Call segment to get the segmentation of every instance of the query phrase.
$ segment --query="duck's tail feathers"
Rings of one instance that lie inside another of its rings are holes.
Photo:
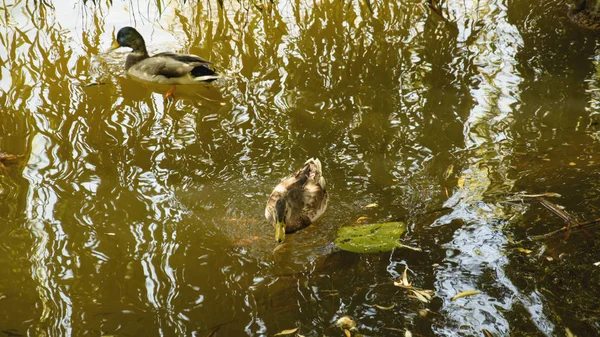
[[[315,171],[320,175],[322,175],[322,165],[319,159],[315,158],[309,158],[305,163],[306,166],[313,171]]]
[[[221,77],[220,76],[220,75],[213,70],[206,66],[207,65],[202,64],[193,68],[190,73],[196,82],[211,82]]]
[[[304,175],[312,179],[324,189],[326,188],[326,182],[323,176],[322,169],[322,165],[319,159],[315,158],[310,158],[312,159],[307,160],[305,164]]]
[[[220,78],[220,76],[218,75],[205,75],[207,76],[203,76],[195,77],[194,80],[196,82],[206,82],[204,83],[212,82]]]

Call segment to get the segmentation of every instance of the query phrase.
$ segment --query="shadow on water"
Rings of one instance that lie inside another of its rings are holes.
[[[417,2],[224,2],[153,2],[82,1],[71,4],[20,0],[3,6],[0,17],[0,102],[6,107],[0,122],[0,152],[25,155],[18,164],[0,170],[0,277],[0,317],[0,334],[56,336],[106,335],[125,336],[263,336],[298,327],[304,336],[344,336],[335,321],[349,315],[357,322],[357,336],[396,336],[410,330],[415,336],[527,336],[598,335],[599,280],[597,228],[575,233],[568,239],[532,240],[534,236],[558,229],[564,224],[538,204],[508,202],[517,193],[559,193],[563,197],[555,201],[583,221],[600,217],[598,175],[600,134],[598,106],[597,44],[594,33],[570,25],[562,2],[445,1],[437,12]],[[143,34],[151,54],[166,51],[194,53],[212,61],[224,78],[208,86],[179,87],[172,102],[163,98],[169,87],[136,81],[126,76],[123,66],[126,52],[106,53],[116,31],[130,24]],[[287,237],[285,245],[275,246],[273,229],[264,218],[264,205],[272,188],[310,156],[322,159],[331,199],[327,213],[312,226]],[[377,254],[357,254],[340,251],[332,244],[338,227],[354,223],[363,216],[370,222],[405,221],[410,227],[404,243],[424,251],[399,250]],[[393,282],[401,279],[405,270],[414,287],[434,290],[436,295],[426,304]],[[480,294],[451,300],[465,290],[480,290]]]

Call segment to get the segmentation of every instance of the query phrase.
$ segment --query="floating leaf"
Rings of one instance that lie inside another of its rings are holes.
[[[373,304],[372,306],[378,309],[383,310],[390,310],[394,308],[395,307],[395,303],[390,306],[382,306],[377,304]]]
[[[409,290],[415,295],[413,296],[420,300],[420,301],[424,303],[428,303],[431,299],[434,293],[432,290],[422,290],[413,288]]]
[[[524,194],[516,195],[523,198],[529,198],[548,197],[563,197],[560,194],[552,192],[545,192],[547,193],[535,194]]]
[[[412,288],[412,285],[408,284],[410,285],[406,285],[401,281],[399,282],[394,282],[394,285],[400,287],[408,289]]]
[[[363,223],[371,218],[364,216],[362,216],[360,217],[356,220],[356,223]]]
[[[493,337],[493,336],[488,330],[484,329],[482,330],[485,336],[486,337]]]
[[[411,285],[412,284],[408,281],[407,274],[407,269],[405,266],[405,269],[403,273],[403,276],[402,281],[405,286],[410,287]]]
[[[365,208],[374,208],[378,207],[378,204],[376,203],[372,203],[367,205],[366,204]]]
[[[464,185],[465,179],[464,177],[460,177],[457,182],[458,187],[462,189],[464,189]]]
[[[575,162],[571,162],[570,161],[569,166],[576,166],[576,163]]]
[[[520,247],[518,247],[517,250],[522,253],[527,254],[529,254],[533,252],[532,250],[527,249]]]
[[[444,179],[447,179],[453,172],[454,166],[451,164],[446,170],[444,174]]]
[[[356,327],[356,323],[355,322],[351,317],[347,316],[343,316],[336,321],[335,326],[344,329],[352,329]]]
[[[418,300],[424,303],[428,303],[429,301],[429,299],[428,299],[419,292],[418,292],[413,289],[411,289],[411,290],[415,296]]]
[[[467,290],[469,291],[464,291],[454,296],[451,300],[453,301],[460,298],[473,295],[480,294],[481,292],[482,291],[474,290]]]
[[[344,333],[346,337],[351,337],[351,334],[349,330],[347,329],[343,329]]]
[[[399,222],[390,222],[384,223],[355,226],[346,226],[338,229],[337,236],[334,243],[343,250],[360,253],[372,253],[392,251],[394,248],[405,247],[397,240],[403,235],[406,230],[406,224]]]
[[[415,289],[411,289],[412,292],[418,293],[427,299],[428,301],[431,300],[432,297],[434,293],[432,290]]]
[[[280,332],[275,334],[274,336],[280,336],[289,335],[295,333],[300,328],[293,328],[295,329],[290,329],[284,330]]]

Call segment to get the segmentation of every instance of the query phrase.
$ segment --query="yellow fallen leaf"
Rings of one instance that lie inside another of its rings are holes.
[[[413,336],[411,332],[408,330],[406,330],[405,333],[405,335],[403,336],[407,337],[411,337]]]
[[[278,336],[289,335],[295,333],[300,328],[296,328],[292,329],[284,330],[274,335],[274,336]]]
[[[570,329],[569,328],[565,328],[566,336],[569,337],[576,337],[576,335],[572,333]]]
[[[344,329],[351,329],[356,327],[356,324],[352,318],[348,316],[343,316],[336,321],[335,326]]]
[[[418,300],[424,303],[428,303],[430,301],[427,298],[420,293],[416,291],[414,289],[410,289]]]
[[[397,286],[410,289],[412,286],[407,277],[407,268],[404,269],[402,280],[399,282],[394,282],[394,285]]]
[[[372,306],[378,309],[383,310],[390,310],[394,308],[395,306],[395,304],[393,304],[390,306],[382,306],[377,304],[373,304]]]
[[[454,296],[451,300],[453,301],[460,298],[473,295],[479,294],[482,292],[478,290],[467,290],[469,291],[464,291]]]
[[[407,278],[407,268],[405,267],[403,274],[403,276],[402,281],[405,286],[410,286],[411,284],[411,282],[410,284]]]
[[[575,162],[571,162],[570,161],[569,166],[576,166],[576,163]]]
[[[432,297],[434,293],[432,290],[414,289],[412,289],[413,292],[417,292],[426,298],[428,299],[426,300],[431,300]]]
[[[464,189],[464,185],[465,179],[464,177],[460,177],[457,182],[458,187],[462,189]]]
[[[343,330],[346,337],[351,337],[351,334],[349,330],[347,329],[345,329]]]
[[[378,207],[378,204],[376,203],[372,203],[367,205],[366,204],[365,208],[374,208]]]
[[[452,163],[446,170],[444,174],[444,179],[447,179],[453,172],[454,165],[453,167]]]
[[[395,281],[394,284],[396,286],[408,289],[412,288],[412,286],[411,285],[405,286],[407,285],[404,285],[402,281],[399,282]]]
[[[517,250],[522,253],[527,254],[529,254],[533,252],[532,250],[527,249],[520,247],[518,247]]]
[[[364,216],[359,217],[356,221],[356,223],[362,223],[370,219],[371,218]]]

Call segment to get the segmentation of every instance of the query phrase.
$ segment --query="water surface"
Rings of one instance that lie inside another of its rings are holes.
[[[600,133],[597,34],[569,23],[563,2],[446,1],[440,15],[419,2],[225,2],[223,9],[215,2],[52,2],[18,0],[2,5],[0,36],[0,100],[5,108],[0,121],[0,152],[25,155],[16,165],[8,165],[0,174],[0,333],[9,336],[269,336],[297,326],[304,336],[345,336],[333,323],[344,315],[352,316],[363,336],[399,336],[407,330],[418,336],[565,336],[568,330],[578,336],[599,335],[600,268],[592,266],[600,260],[597,230],[575,231],[565,243],[561,234],[545,241],[531,238],[564,227],[562,220],[537,203],[510,203],[516,193],[559,193],[563,197],[551,199],[583,221],[600,217]],[[150,53],[173,51],[194,53],[213,61],[224,78],[208,86],[177,89],[173,102],[163,99],[168,87],[140,83],[126,76],[123,67],[126,50],[106,53],[118,28],[134,25],[146,39]],[[264,206],[272,187],[311,156],[322,160],[331,198],[327,212],[315,225],[287,237],[285,245],[275,251],[274,231],[264,218]],[[362,255],[338,251],[332,244],[337,228],[354,223],[361,216],[372,222],[405,221],[410,228],[402,243],[424,249]],[[406,269],[413,285],[437,293],[430,303],[422,303],[394,284]],[[454,295],[474,288],[482,294],[451,301]]]

